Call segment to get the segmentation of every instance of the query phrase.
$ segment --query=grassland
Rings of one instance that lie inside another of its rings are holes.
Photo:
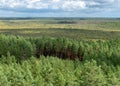
[[[70,18],[62,19],[57,18],[53,19],[44,19],[40,18],[42,19],[28,19],[24,20],[16,19],[4,20],[0,20],[0,33],[8,34],[12,34],[16,35],[34,37],[62,37],[66,38],[81,39],[116,39],[120,38],[120,20],[118,19],[73,19]]]

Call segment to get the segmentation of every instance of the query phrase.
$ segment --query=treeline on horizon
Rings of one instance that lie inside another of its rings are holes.
[[[0,20],[29,20],[34,19],[32,20],[36,19],[40,20],[38,19],[46,19],[59,20],[74,20],[72,19],[79,20],[105,20],[103,19],[108,20],[120,20],[119,16],[118,18],[102,17],[0,17]]]

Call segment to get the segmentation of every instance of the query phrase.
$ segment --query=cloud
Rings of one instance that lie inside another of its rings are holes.
[[[54,2],[59,2],[61,0],[51,0]]]
[[[87,6],[86,5],[84,1],[76,1],[78,2],[74,1],[64,1],[63,5],[61,6],[63,10],[70,11],[78,10],[83,9]]]
[[[30,0],[29,3],[35,3],[41,1],[39,0]]]
[[[109,11],[111,11],[117,8],[120,8],[118,2],[120,2],[120,0],[0,0],[0,10],[6,10],[18,12],[34,12],[32,11],[41,12],[39,13],[44,12],[69,12],[73,11],[71,12],[92,12],[107,11],[109,8]]]

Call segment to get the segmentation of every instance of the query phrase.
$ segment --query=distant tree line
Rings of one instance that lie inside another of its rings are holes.
[[[78,22],[74,21],[70,20],[71,21],[67,20],[63,20],[65,21],[59,21],[56,23],[61,24],[76,24]]]

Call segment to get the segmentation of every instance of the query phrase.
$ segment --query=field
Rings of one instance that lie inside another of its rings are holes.
[[[90,18],[0,18],[0,86],[120,86],[120,19]]]
[[[113,39],[120,38],[120,19],[91,19],[71,18],[65,18],[67,19],[61,18],[63,19],[59,18],[42,18],[38,19],[11,19],[6,19],[0,20],[0,32],[6,34],[11,34],[24,36],[41,37],[62,37],[66,38],[81,39]]]

